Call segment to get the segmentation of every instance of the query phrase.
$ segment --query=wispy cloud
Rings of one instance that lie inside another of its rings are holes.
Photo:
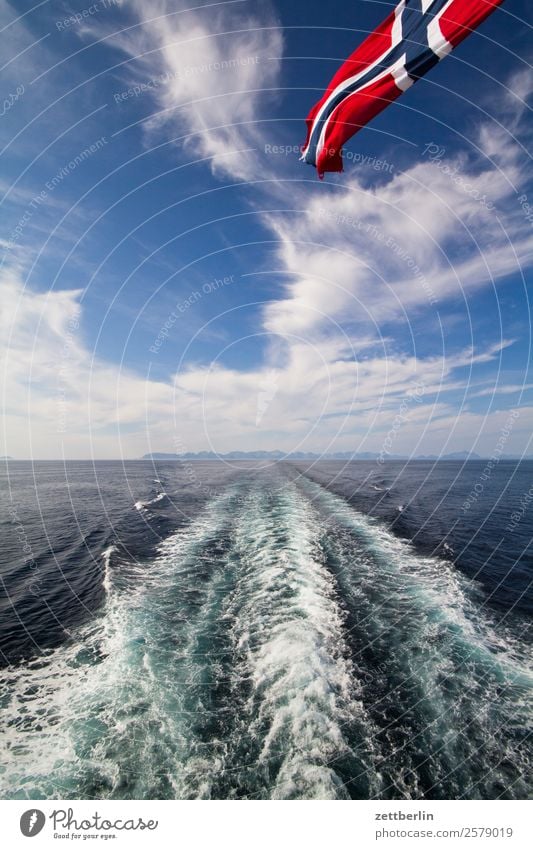
[[[20,272],[3,267],[0,276],[0,300],[2,304],[0,315],[0,369],[2,374],[5,452],[17,456],[58,457],[119,456],[121,452],[121,430],[133,429],[145,434],[147,409],[168,422],[172,417],[172,390],[169,385],[143,379],[127,369],[122,369],[95,356],[84,342],[83,321],[80,305],[81,289],[37,293],[25,287]],[[124,448],[130,457],[131,447]]]
[[[377,450],[406,399],[418,392],[394,449],[408,452],[423,436],[424,451],[452,450],[471,444],[472,434],[478,434],[483,444],[490,445],[503,413],[498,410],[486,417],[440,399],[448,389],[460,389],[466,398],[470,381],[460,375],[472,365],[497,361],[506,342],[473,352],[470,348],[444,356],[419,357],[382,352],[373,338],[354,340],[289,338],[274,370],[268,363],[245,372],[219,364],[187,367],[165,382],[103,360],[85,342],[79,289],[38,294],[24,287],[20,273],[4,269],[0,277],[1,321],[0,366],[3,374],[4,444],[2,451],[17,456],[56,457],[135,457],[153,449],[201,450],[211,445],[217,451],[258,448],[258,431],[263,446],[285,450]],[[463,424],[465,415],[475,426],[468,441]],[[524,409],[521,424],[527,433],[528,411]],[[517,428],[515,438],[525,437]]]
[[[135,61],[130,64],[129,84],[144,86],[155,100],[157,109],[144,124],[147,134],[161,131],[181,137],[181,143],[201,157],[210,157],[213,173],[245,180],[256,174],[258,157],[255,150],[261,139],[260,120],[265,99],[272,99],[276,86],[282,50],[282,34],[268,3],[254,6],[233,0],[211,3],[189,11],[186,3],[173,3],[165,1],[131,0],[122,6],[136,24],[118,31],[113,35],[112,44]],[[91,34],[109,32],[107,22],[95,19],[84,30]]]
[[[188,450],[247,448],[279,448],[283,450],[378,450],[406,397],[423,387],[396,439],[394,451],[438,451],[468,448],[479,435],[481,450],[489,450],[506,414],[498,408],[485,415],[470,408],[470,399],[484,396],[487,384],[471,383],[470,370],[486,365],[498,366],[511,340],[500,338],[476,347],[452,347],[447,351],[416,353],[416,344],[403,346],[390,329],[403,323],[416,341],[418,323],[438,320],[443,307],[463,307],[472,293],[497,285],[531,265],[533,258],[532,228],[517,200],[522,150],[497,123],[487,121],[478,128],[475,144],[461,152],[441,150],[431,141],[406,170],[377,180],[370,188],[362,169],[326,184],[271,181],[255,194],[259,219],[277,244],[271,268],[283,288],[258,314],[255,331],[274,340],[260,365],[244,369],[218,363],[187,365],[167,380],[157,380],[104,360],[84,341],[84,318],[77,290],[37,293],[24,287],[25,265],[3,269],[1,282],[6,453],[42,456],[137,456],[149,450],[173,449],[173,436]],[[243,181],[255,177],[263,138],[264,99],[277,84],[282,35],[267,7],[236,3],[208,4],[189,13],[171,3],[130,0],[122,5],[125,25],[114,32],[108,19],[89,20],[79,34],[108,35],[106,42],[131,59],[124,85],[162,80],[147,92],[155,111],[142,124],[148,143],[162,135],[209,159],[214,175]],[[498,115],[519,133],[532,80],[522,74],[511,83],[516,95],[501,95]],[[525,443],[532,412],[525,407],[512,437]],[[275,204],[288,212],[266,212]]]
[[[443,167],[424,160],[375,189],[365,189],[357,177],[347,178],[342,186],[316,192],[291,188],[291,208],[301,212],[264,218],[279,239],[278,259],[289,274],[285,296],[268,306],[265,324],[273,332],[299,331],[327,320],[366,319],[378,322],[398,318],[404,320],[406,312],[414,317],[413,309],[434,313],[447,302],[464,297],[511,274],[519,274],[533,262],[533,234],[518,205],[515,192],[506,177],[491,166],[449,154]],[[478,202],[485,197],[490,208]],[[453,180],[458,173],[462,181]]]

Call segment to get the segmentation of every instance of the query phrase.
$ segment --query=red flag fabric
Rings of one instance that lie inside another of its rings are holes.
[[[302,160],[316,167],[320,176],[326,171],[342,171],[342,147],[345,142],[425,74],[474,30],[501,4],[504,0],[402,0],[395,9],[343,64],[336,73],[323,96],[311,110],[307,118],[307,137],[302,153]]]

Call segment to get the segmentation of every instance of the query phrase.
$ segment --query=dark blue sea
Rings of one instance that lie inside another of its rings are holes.
[[[533,462],[500,462],[487,470],[485,462],[243,462],[238,466],[219,461],[141,462],[3,463],[1,468],[0,643],[1,730],[0,791],[1,798],[130,799],[525,799],[533,791],[531,630],[533,558]]]

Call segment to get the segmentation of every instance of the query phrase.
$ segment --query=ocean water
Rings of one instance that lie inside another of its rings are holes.
[[[350,799],[524,799],[532,793],[532,683],[531,648],[533,503],[526,497],[533,483],[533,463],[499,463],[486,477],[484,463],[413,463],[334,462],[231,465],[199,462],[10,463],[2,472],[0,675],[0,797],[5,798],[188,799],[199,798]]]

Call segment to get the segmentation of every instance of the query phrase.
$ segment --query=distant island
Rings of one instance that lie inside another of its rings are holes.
[[[338,452],[323,454],[319,454],[311,452],[294,452],[286,453],[278,451],[234,451],[226,453],[217,454],[211,451],[189,452],[181,454],[160,452],[155,452],[143,455],[142,460],[172,460],[176,461],[191,460],[214,460],[218,459],[231,460],[278,460],[282,459],[295,460],[312,460],[316,459],[337,460],[376,460],[382,456],[377,452],[363,452],[359,453],[347,452]],[[435,461],[439,460],[452,461],[479,460],[490,459],[473,452],[462,451],[439,455],[417,455],[413,457],[407,455],[395,454],[386,455],[384,462],[398,460],[418,460]],[[523,457],[519,455],[502,455],[499,460],[530,460],[532,457]]]

